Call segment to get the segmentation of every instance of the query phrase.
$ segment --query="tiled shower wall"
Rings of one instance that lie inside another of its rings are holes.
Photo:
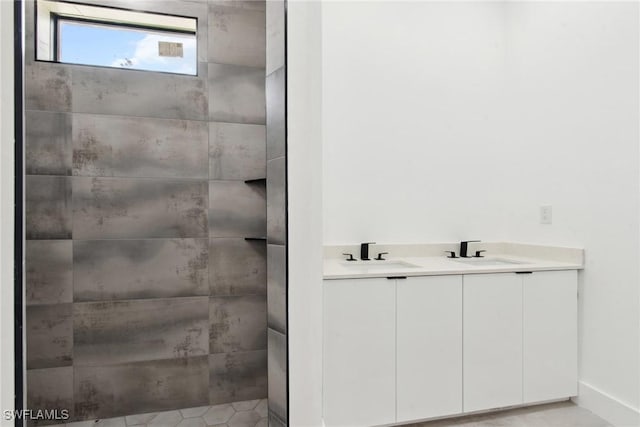
[[[25,82],[26,134],[26,273],[27,401],[30,409],[70,409],[73,419],[90,419],[263,398],[267,396],[267,229],[265,180],[245,182],[266,177],[265,76],[265,2],[184,0],[162,1],[82,1],[88,3],[198,17],[198,76],[194,76],[60,64],[34,61],[33,2],[26,2]],[[271,176],[278,165],[269,161]]]
[[[287,274],[286,165],[286,58],[285,52],[286,38],[286,2],[282,0],[267,1],[266,16],[267,20],[266,61],[267,150],[267,248],[268,270],[268,370],[269,396],[269,422],[271,426],[288,426],[288,378],[287,355],[287,297],[288,281]]]

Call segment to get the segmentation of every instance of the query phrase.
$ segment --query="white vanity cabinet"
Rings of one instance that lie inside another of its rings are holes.
[[[396,351],[395,340],[396,292],[395,281],[384,278],[329,280],[324,282],[323,375],[323,413],[325,426],[371,426],[395,422],[395,389]]]

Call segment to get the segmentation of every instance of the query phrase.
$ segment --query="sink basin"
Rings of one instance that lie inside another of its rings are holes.
[[[516,261],[498,258],[471,258],[467,259],[452,259],[453,261],[470,265],[495,266],[515,265],[526,264],[526,262]]]
[[[402,261],[377,261],[374,260],[370,261],[346,261],[341,264],[345,267],[361,270],[388,270],[414,268],[421,268],[419,266],[409,263]]]

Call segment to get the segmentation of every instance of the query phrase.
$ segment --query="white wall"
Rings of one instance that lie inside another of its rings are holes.
[[[289,425],[299,427],[322,425],[322,189],[321,103],[322,99],[320,2],[289,1],[287,15],[287,60],[288,160],[288,273],[289,403]]]
[[[640,258],[639,41],[638,2],[478,2],[472,3],[330,2],[323,7],[323,203],[324,243],[455,241],[464,238],[585,246],[587,267],[581,277],[580,314],[580,376],[583,386],[637,415],[640,407],[640,269]],[[539,225],[539,206],[553,205],[553,225]],[[618,424],[631,418],[617,417]]]
[[[14,173],[13,160],[14,156],[13,101],[13,2],[5,1],[0,1],[0,341],[1,345],[0,358],[0,410],[13,409],[14,400],[13,321],[13,207],[14,200],[13,193],[13,177]],[[14,425],[9,421],[5,420],[0,411],[0,426]]]

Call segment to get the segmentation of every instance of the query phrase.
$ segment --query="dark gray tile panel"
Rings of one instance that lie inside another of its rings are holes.
[[[212,122],[210,126],[209,137],[209,178],[217,180],[242,180],[262,178],[266,177],[266,148],[265,125],[259,125]]]
[[[71,178],[67,177],[45,176],[27,176],[25,180],[26,200],[25,218],[27,239],[70,239],[72,235],[71,224],[71,199],[72,193]]]
[[[208,354],[208,297],[181,298],[87,303],[74,303],[74,366],[95,366],[110,364],[175,358],[176,359],[204,355]]]
[[[208,126],[205,122],[185,120],[175,120],[83,114],[73,114],[73,175],[82,176],[156,177],[174,178],[208,178]]]
[[[267,344],[267,318],[266,295],[252,295],[248,296],[218,297],[210,298],[210,354],[258,350],[265,349]]]
[[[80,419],[92,419],[153,412],[208,405],[208,362],[207,356],[151,361],[91,367],[74,367],[75,406],[76,414]]]
[[[266,294],[267,261],[266,246],[264,241],[246,241],[242,238],[211,238],[209,249],[209,273],[210,295],[215,296]]]
[[[287,386],[288,382],[287,375],[287,347],[286,336],[269,328],[268,335],[269,339],[268,348],[268,359],[269,411],[275,413],[281,420],[287,420],[288,415],[287,398]]]
[[[286,246],[274,245],[269,244],[267,248],[267,285],[268,307],[268,326],[273,329],[282,333],[286,333],[287,307],[286,268]]]
[[[286,155],[285,144],[286,137],[285,124],[285,68],[280,68],[266,77],[266,106],[267,128],[267,159],[270,160]]]
[[[48,368],[53,367],[70,366],[73,361],[73,331],[72,304],[62,304],[35,306],[30,306],[26,308],[27,369]]]
[[[209,356],[210,372],[210,387],[209,396],[210,404],[214,405],[239,401],[261,399],[267,397],[267,353],[265,349],[258,351],[214,354]]]
[[[74,177],[73,220],[74,238],[79,239],[155,238],[191,237],[207,237],[207,185],[206,181],[179,180],[104,178],[86,178]]]
[[[199,65],[200,77],[173,74],[105,68],[87,67],[77,67],[73,69],[72,106],[74,112],[182,119],[204,120],[207,116],[206,65]]]
[[[265,124],[265,78],[264,69],[251,67],[210,63],[208,68],[209,88],[209,118],[213,121],[241,123]]]
[[[74,301],[93,301],[123,299],[165,298],[174,297],[209,295],[208,258],[208,239],[188,239],[101,240],[73,241],[74,279]]]
[[[65,112],[71,110],[71,103],[72,99],[71,92],[72,80],[70,67],[59,64],[44,62],[32,62],[25,69],[25,109],[30,110],[43,110]]]
[[[62,367],[43,369],[28,370],[26,375],[27,395],[27,409],[34,411],[42,410],[57,411],[60,416],[63,410],[68,412],[69,416],[73,418],[74,412],[73,383],[73,367]],[[41,421],[30,423],[27,425],[35,425],[58,424],[66,421],[61,419],[56,421],[49,421],[45,422]]]
[[[240,65],[264,68],[265,64],[265,10],[259,10],[215,5],[211,5],[209,17],[209,39],[208,43],[209,53],[209,61],[224,64]]]
[[[283,245],[286,241],[286,200],[285,196],[286,192],[286,162],[284,156],[267,162],[267,234],[269,243]]]
[[[72,240],[27,240],[25,247],[25,268],[26,278],[25,282],[26,300],[26,305],[70,303],[73,301],[73,271]]]
[[[264,183],[247,184],[241,181],[209,181],[209,202],[210,206],[209,217],[209,232],[211,237],[262,237],[266,235],[266,195]]]
[[[25,170],[28,175],[61,175],[66,176],[71,175],[71,160],[72,154],[71,139],[72,125],[71,114],[45,111],[25,111]]]

